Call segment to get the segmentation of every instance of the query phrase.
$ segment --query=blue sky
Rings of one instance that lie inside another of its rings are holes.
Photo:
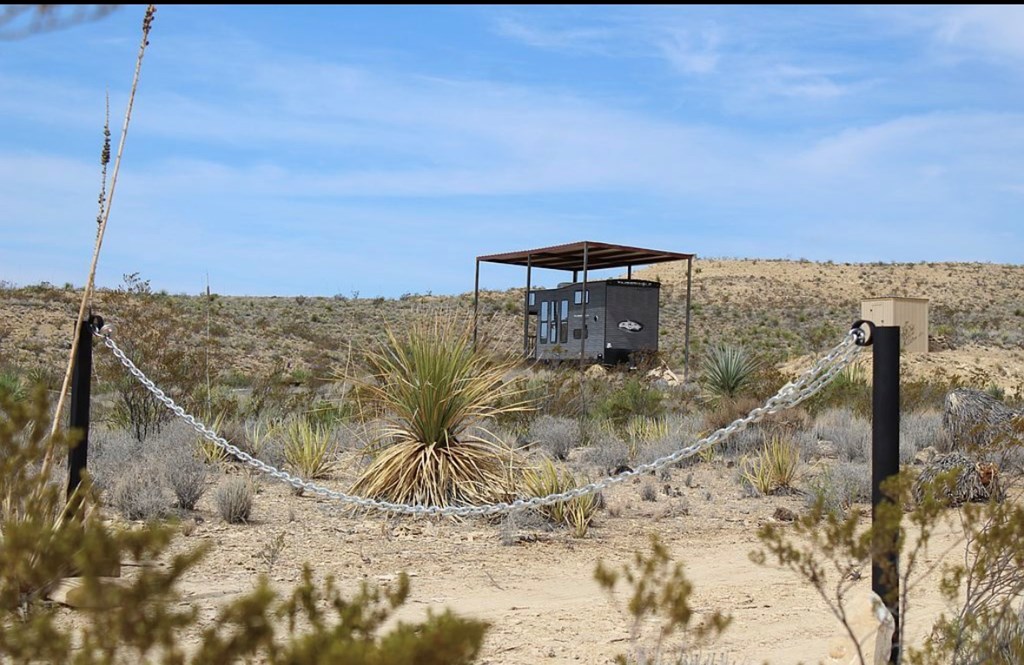
[[[123,273],[139,271],[157,289],[195,294],[210,286],[222,294],[396,296],[406,292],[460,293],[473,290],[475,256],[590,239],[713,256],[855,261],[984,261],[1020,264],[1024,245],[1024,7],[209,7],[161,6],[155,19],[99,269],[100,286],[117,286]],[[0,280],[83,284],[92,250],[105,93],[109,90],[115,143],[133,71],[144,7],[130,5],[96,22],[0,43]],[[483,288],[521,286],[524,270],[485,264]],[[542,284],[561,279],[541,273]]]

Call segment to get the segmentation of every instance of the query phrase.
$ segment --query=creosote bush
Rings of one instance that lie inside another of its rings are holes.
[[[151,662],[208,665],[237,662],[301,665],[348,663],[355,665],[462,665],[476,661],[488,624],[458,617],[449,611],[429,614],[421,623],[399,623],[384,631],[392,615],[409,597],[409,581],[403,573],[391,587],[377,589],[364,582],[351,597],[344,597],[333,575],[317,583],[310,568],[306,567],[299,585],[281,597],[262,575],[253,591],[222,606],[213,621],[201,620],[198,608],[184,601],[176,586],[208,552],[205,545],[175,555],[169,550],[175,528],[155,523],[140,529],[115,530],[102,519],[99,502],[86,481],[71,508],[65,510],[64,485],[40,475],[40,462],[49,446],[66,447],[70,443],[61,433],[51,440],[45,428],[49,409],[41,389],[29,400],[18,402],[0,395],[0,661],[95,664]],[[51,605],[41,601],[47,589],[72,572],[80,577],[83,594],[104,611],[83,612],[72,625]],[[106,583],[102,577],[112,560],[164,560],[165,566],[142,566],[119,586]],[[187,650],[186,634],[195,638]]]
[[[1024,626],[1019,601],[1024,591],[1024,508],[1017,502],[992,501],[949,509],[945,499],[957,481],[956,472],[938,475],[919,495],[919,501],[912,500],[914,476],[904,471],[883,483],[882,493],[888,499],[877,506],[874,524],[864,529],[856,513],[844,515],[828,510],[823,498],[818,498],[808,512],[787,527],[766,522],[757,533],[765,549],[750,553],[753,560],[763,565],[771,561],[796,573],[816,591],[849,635],[861,664],[869,662],[851,627],[847,595],[862,571],[872,564],[872,552],[880,552],[881,577],[890,589],[900,588],[883,600],[888,605],[898,607],[900,619],[898,641],[904,645],[901,662],[915,664],[1010,664],[1024,662]],[[932,535],[952,510],[956,510],[966,543],[963,557],[955,557],[942,565],[940,588],[953,614],[940,616],[921,649],[908,646],[905,640],[906,627],[914,615],[908,612],[908,592],[931,570],[924,559]],[[898,569],[892,566],[886,552],[898,553]],[[912,526],[915,536],[911,539],[908,525]]]

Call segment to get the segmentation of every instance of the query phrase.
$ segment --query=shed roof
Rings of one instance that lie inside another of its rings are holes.
[[[572,271],[592,270],[658,263],[662,262],[692,259],[694,254],[671,252],[589,241],[581,241],[574,243],[477,257],[477,261]]]

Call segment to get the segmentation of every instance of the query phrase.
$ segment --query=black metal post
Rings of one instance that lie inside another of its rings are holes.
[[[92,341],[93,331],[103,327],[102,317],[91,315],[79,323],[78,342],[73,369],[71,391],[69,428],[73,433],[77,430],[80,436],[76,444],[70,447],[68,455],[69,479],[67,491],[67,501],[71,501],[81,483],[82,473],[87,467],[92,365]]]
[[[528,359],[530,355],[529,327],[531,286],[532,255],[527,254],[527,260],[526,283],[526,291],[524,303],[524,330],[523,334],[524,352],[524,358]]]
[[[692,270],[693,258],[692,256],[687,259],[687,280],[686,303],[685,333],[684,350],[684,384],[689,384],[690,356],[690,338],[691,316],[691,300],[692,292],[691,288],[692,280]]]
[[[896,326],[874,326],[872,330],[873,362],[872,471],[872,526],[874,534],[872,570],[872,590],[882,599],[894,618],[893,644],[890,659],[890,663],[899,663],[900,655],[899,632],[899,583],[897,541],[897,528],[880,534],[877,524],[879,510],[884,502],[891,503],[891,499],[883,494],[881,487],[884,482],[899,473],[900,389],[900,328]]]
[[[473,349],[476,350],[478,338],[478,321],[479,299],[479,287],[480,265],[479,259],[477,259],[475,265],[475,281],[473,307]]]

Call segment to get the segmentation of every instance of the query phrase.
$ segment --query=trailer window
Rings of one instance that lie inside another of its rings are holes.
[[[574,293],[574,305],[581,305],[583,300],[583,290],[575,290]],[[589,305],[590,298],[589,300],[590,291],[588,288],[586,291],[586,301]]]
[[[548,339],[549,317],[548,301],[542,301],[540,305],[539,341],[542,343],[546,343]]]
[[[561,302],[561,312],[559,330],[560,343],[568,343],[568,305],[569,307],[568,299],[563,299]]]

